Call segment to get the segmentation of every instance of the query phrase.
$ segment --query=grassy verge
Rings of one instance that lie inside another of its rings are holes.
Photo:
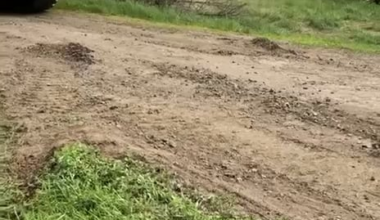
[[[149,220],[181,220],[209,220],[248,219],[234,215],[231,207],[222,207],[217,203],[210,203],[211,200],[198,200],[198,202],[187,194],[177,192],[173,186],[173,180],[164,174],[148,167],[138,160],[126,159],[121,161],[117,161],[104,158],[98,152],[91,148],[80,144],[65,147],[56,153],[45,173],[41,176],[39,189],[35,193],[34,197],[26,202],[19,218],[27,220],[42,220],[55,219],[65,220],[78,219]],[[217,204],[218,208],[209,204]]]
[[[380,7],[365,1],[355,0],[245,0],[248,4],[246,10],[238,16],[232,18],[203,16],[192,13],[179,12],[171,8],[161,8],[146,5],[129,0],[61,0],[57,7],[61,9],[83,11],[108,15],[120,15],[157,22],[202,27],[218,30],[263,36],[276,39],[285,40],[298,44],[350,49],[358,51],[373,52],[380,52]]]

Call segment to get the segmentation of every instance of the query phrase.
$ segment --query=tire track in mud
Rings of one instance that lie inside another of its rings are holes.
[[[344,208],[341,212],[351,213],[347,215],[356,216],[353,213],[358,213],[358,211],[338,199],[333,191],[328,192],[318,191],[309,187],[307,182],[296,182],[290,179],[284,174],[278,173],[266,166],[262,164],[252,162],[252,157],[243,157],[248,153],[230,151],[227,147],[233,145],[233,140],[230,142],[227,136],[222,135],[226,142],[214,147],[210,146],[206,143],[197,142],[197,147],[192,144],[196,142],[194,139],[189,139],[187,132],[177,132],[174,136],[180,139],[184,145],[175,149],[169,147],[161,146],[161,139],[156,142],[150,139],[147,143],[157,149],[157,145],[160,150],[171,152],[173,155],[167,159],[170,165],[174,161],[175,166],[181,166],[180,173],[189,172],[200,178],[195,180],[191,178],[194,182],[204,182],[204,179],[211,181],[211,185],[220,189],[226,189],[243,200],[250,203],[245,205],[247,210],[251,210],[261,215],[273,215],[275,216],[286,215],[286,212],[279,207],[278,202],[284,203],[302,209],[298,204],[307,204],[315,209],[323,204],[329,204],[329,206],[335,206],[334,211]],[[204,134],[211,134],[212,132],[206,130],[192,135],[202,139],[216,140],[216,137],[208,136]],[[271,205],[258,199],[263,197],[269,201],[273,201]],[[363,212],[360,218],[367,219],[372,219]],[[186,129],[180,127],[173,129],[180,131],[186,131]],[[330,217],[332,213],[327,213],[322,209],[319,213],[324,213]],[[155,136],[160,137],[165,136],[165,134],[156,134]],[[238,146],[233,149],[242,148],[246,148],[243,146]],[[202,123],[198,123],[198,127],[203,127]],[[249,207],[260,204],[254,208]],[[159,150],[154,154],[160,154]],[[167,157],[167,154],[161,154]],[[256,193],[261,191],[260,195]],[[258,156],[251,155],[255,158]],[[183,161],[182,163],[176,161]]]
[[[217,98],[225,102],[241,102],[245,106],[241,110],[250,115],[264,117],[266,114],[266,119],[271,118],[269,121],[273,121],[278,125],[286,123],[288,115],[293,115],[295,120],[309,123],[301,126],[301,130],[310,130],[309,127],[316,126],[321,126],[332,129],[348,139],[354,135],[362,139],[369,139],[370,141],[365,144],[350,144],[347,147],[376,158],[380,156],[380,122],[370,118],[360,118],[336,108],[330,99],[320,100],[311,100],[307,102],[294,96],[259,85],[255,81],[251,80],[244,82],[240,80],[230,79],[225,75],[221,75],[210,70],[176,66],[163,63],[161,64],[151,64],[159,71],[159,75],[164,76],[192,81],[198,85],[195,94],[205,97]],[[323,146],[305,142],[296,138],[287,136],[283,131],[282,136],[285,140],[289,140],[315,150],[321,149],[325,151],[337,151]]]
[[[173,65],[169,66],[157,64],[153,64],[159,71],[158,75],[165,77],[182,79],[191,81],[197,84],[195,95],[200,95],[204,98],[215,98],[220,99],[225,103],[244,103],[250,107],[255,106],[255,113],[256,115],[259,107],[263,108],[264,112],[259,109],[259,114],[267,114],[267,116],[276,118],[282,117],[284,121],[287,114],[293,114],[300,120],[319,125],[333,128],[340,133],[351,132],[355,134],[363,135],[362,130],[344,129],[332,125],[334,114],[342,114],[334,110],[331,117],[331,111],[329,111],[329,101],[321,108],[321,102],[313,103],[309,103],[299,102],[298,99],[292,96],[289,98],[282,94],[279,96],[273,91],[269,89],[256,87],[248,89],[246,85],[238,80],[231,80],[226,76],[222,75],[202,69],[197,69],[181,68]],[[319,191],[309,187],[307,182],[295,182],[291,180],[284,174],[281,174],[275,178],[278,180],[267,185],[275,185],[271,190],[280,189],[285,189],[289,186],[289,188],[296,189],[300,192],[308,192],[302,197],[315,199],[323,204],[334,204],[338,207],[342,207],[349,212],[356,213],[362,213],[356,218],[367,219],[375,219],[371,215],[356,208],[357,204],[353,200],[344,202],[335,198],[340,198],[336,194],[335,190]],[[349,115],[349,120],[344,121],[343,125],[352,128],[351,123],[358,123],[364,127],[372,124],[370,122],[359,119],[354,116]],[[329,149],[319,145],[313,145],[313,148],[317,148],[323,151],[338,153],[336,150]],[[364,136],[373,138],[376,133],[371,130],[364,130]],[[273,174],[278,174],[266,166],[265,171]],[[296,139],[292,141],[299,144],[303,142]],[[314,202],[298,201],[298,204]],[[279,192],[275,197],[280,198],[282,196]],[[296,198],[290,197],[288,203]],[[295,111],[291,109],[298,108],[299,110]],[[288,141],[293,139],[285,137]],[[278,181],[283,182],[278,186]],[[322,116],[316,118],[320,113]]]
[[[342,206],[349,211],[353,210],[338,200],[329,197],[321,192],[316,191],[308,187],[306,183],[298,183],[291,180],[283,174],[279,174],[269,168],[253,162],[239,152],[230,151],[227,147],[233,144],[227,136],[217,135],[215,138],[209,130],[201,130],[196,133],[187,133],[187,129],[181,127],[168,127],[164,125],[151,125],[142,129],[144,137],[149,136],[145,143],[153,147],[141,146],[143,151],[153,149],[153,159],[158,155],[166,158],[166,163],[178,168],[174,169],[184,176],[191,175],[190,181],[201,184],[202,186],[212,190],[218,188],[219,193],[225,190],[234,194],[246,202],[245,208],[261,215],[272,215],[279,216],[284,214],[281,210],[277,210],[272,206],[265,205],[257,199],[258,195],[252,192],[271,192],[270,194],[264,195],[270,200],[274,198],[288,204],[299,204],[300,195],[305,198],[314,198],[302,201],[314,207],[323,203],[334,204],[338,207]],[[173,147],[166,139],[158,138],[153,137],[164,137],[169,133],[182,141],[180,146]],[[239,190],[243,184],[246,185],[247,190],[255,190],[245,194]],[[296,189],[298,195],[295,197],[291,194],[287,195],[285,194],[292,192],[288,189]],[[200,142],[199,139],[212,140],[213,146],[209,146],[210,141]],[[160,127],[164,132],[156,132],[155,126]],[[204,127],[203,123],[198,123],[193,126]],[[192,122],[185,122],[186,126]],[[217,139],[221,140],[217,145]],[[205,179],[208,183],[204,185]],[[199,178],[194,179],[195,175]],[[321,201],[319,203],[313,200]],[[198,137],[198,141],[194,140]],[[196,141],[197,145],[193,145]]]
[[[322,100],[312,100],[306,102],[292,95],[288,95],[278,91],[258,85],[253,85],[253,80],[248,83],[230,79],[225,75],[221,75],[206,69],[197,69],[164,64],[151,64],[159,71],[158,75],[187,80],[198,84],[197,94],[207,97],[216,97],[226,102],[242,102],[249,106],[245,111],[248,113],[255,112],[260,108],[268,115],[272,115],[278,120],[285,121],[286,116],[290,114],[295,116],[300,121],[307,121],[308,123],[335,129],[343,134],[354,135],[372,140],[372,145],[367,147],[377,150],[380,142],[380,123],[370,118],[363,119],[356,116],[334,108],[330,99]]]

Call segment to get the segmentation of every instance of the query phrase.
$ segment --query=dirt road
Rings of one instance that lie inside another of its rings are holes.
[[[266,219],[281,216],[304,220],[337,220],[380,219],[380,57],[319,49],[307,49],[273,44],[264,40],[233,36],[219,36],[205,33],[132,26],[98,17],[55,12],[34,17],[0,16],[0,96],[8,116],[18,123],[19,140],[14,165],[25,178],[40,165],[53,147],[76,140],[98,145],[109,155],[118,156],[127,152],[135,152],[178,173],[186,182],[212,192],[228,192],[234,194],[243,208]]]

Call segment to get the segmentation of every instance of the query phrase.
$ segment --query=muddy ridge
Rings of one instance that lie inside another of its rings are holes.
[[[223,75],[204,69],[189,68],[187,67],[183,68],[172,65],[158,64],[152,65],[159,70],[159,75],[164,76],[186,79],[198,84],[198,88],[197,93],[202,95],[219,97],[224,101],[243,102],[250,106],[264,106],[266,113],[284,117],[288,114],[292,114],[296,116],[301,120],[332,128],[339,130],[343,133],[354,134],[366,138],[371,139],[372,143],[368,146],[364,146],[364,148],[371,148],[377,151],[380,140],[380,123],[377,122],[370,118],[365,119],[357,117],[335,108],[330,98],[322,100],[311,100],[307,102],[299,99],[295,96],[288,94],[269,88],[258,85],[252,80],[245,82],[229,79],[227,75]]]

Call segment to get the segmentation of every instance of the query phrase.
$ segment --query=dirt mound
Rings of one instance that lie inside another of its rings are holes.
[[[296,52],[292,50],[285,49],[280,46],[276,43],[266,38],[264,38],[258,37],[260,38],[255,38],[251,40],[251,43],[255,46],[263,49],[270,52],[275,53],[288,53],[296,55]]]
[[[253,45],[260,47],[264,49],[272,51],[284,49],[281,47],[276,43],[266,38],[255,38],[251,41]]]
[[[65,60],[71,62],[82,63],[90,65],[95,63],[94,56],[90,53],[94,52],[94,51],[78,43],[73,43],[72,42],[65,44],[52,44],[38,43],[35,45],[26,48],[26,51],[36,54],[39,56],[53,57],[57,57]]]

